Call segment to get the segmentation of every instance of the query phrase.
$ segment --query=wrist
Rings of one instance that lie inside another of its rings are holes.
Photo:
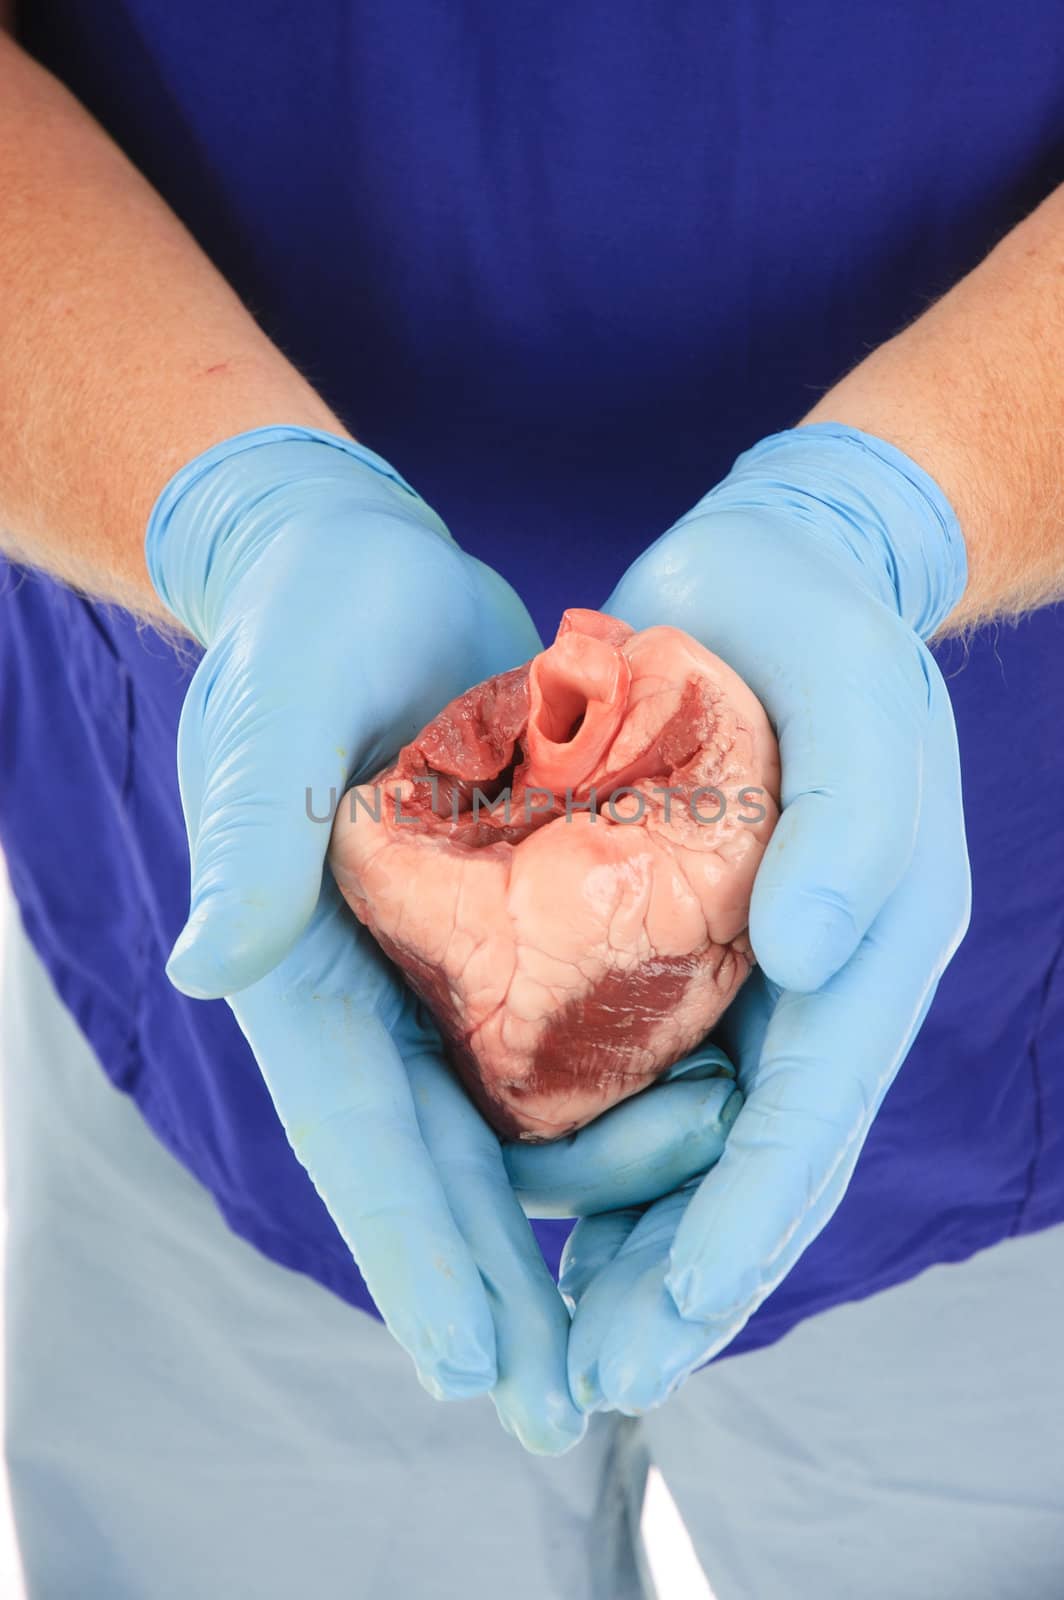
[[[866,584],[922,637],[930,637],[955,607],[967,583],[966,551],[958,520],[946,495],[931,476],[900,449],[877,436],[834,422],[818,422],[768,436],[738,457],[730,473],[695,510],[699,513],[713,505],[781,510],[807,531],[854,559]]]
[[[210,643],[221,606],[233,582],[252,565],[263,548],[294,525],[326,521],[343,524],[351,537],[358,537],[352,522],[368,507],[415,519],[452,544],[447,528],[410,485],[382,456],[353,440],[321,430],[295,425],[274,425],[239,433],[207,449],[180,469],[164,487],[149,515],[145,536],[145,558],[152,585],[166,608],[202,644]]]

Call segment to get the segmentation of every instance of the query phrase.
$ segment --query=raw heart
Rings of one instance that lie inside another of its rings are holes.
[[[753,878],[779,813],[779,759],[775,737],[758,699],[730,668],[684,632],[667,626],[638,631],[600,612],[567,610],[554,643],[531,662],[473,688],[447,706],[375,781],[350,790],[337,811],[330,850],[332,870],[347,902],[433,1012],[453,1065],[484,1115],[504,1137],[543,1141],[569,1133],[648,1084],[702,1040],[741,986],[754,962],[746,930]]]

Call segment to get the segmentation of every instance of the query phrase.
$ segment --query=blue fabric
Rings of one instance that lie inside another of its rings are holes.
[[[105,123],[191,227],[267,328],[360,434],[413,482],[463,545],[503,571],[549,635],[564,604],[599,604],[632,558],[719,479],[741,448],[796,419],[842,371],[948,287],[1064,175],[1063,40],[1051,4],[1018,0],[1005,18],[990,0],[845,9],[820,0],[786,8],[746,3],[556,7],[365,0],[308,8],[152,0],[23,0],[23,37]],[[3,586],[0,831],[30,935],[113,1080],[134,1095],[157,1134],[210,1188],[231,1225],[267,1253],[364,1305],[364,1289],[315,1193],[289,1151],[254,1066],[224,1004],[191,1003],[168,987],[161,965],[186,911],[187,857],[177,793],[173,740],[191,667],[148,629],[15,570]],[[732,1349],[770,1342],[804,1315],[1064,1217],[1064,864],[1059,807],[1064,609],[938,651],[955,704],[964,768],[975,899],[972,927],[876,1123],[841,1211]],[[536,1225],[553,1264],[568,1225]]]

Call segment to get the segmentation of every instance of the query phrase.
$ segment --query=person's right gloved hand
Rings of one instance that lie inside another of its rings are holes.
[[[504,1426],[532,1450],[555,1454],[575,1443],[587,1425],[569,1397],[566,1378],[567,1313],[507,1177],[498,1141],[444,1065],[437,1031],[406,985],[322,877],[331,809],[349,781],[369,778],[447,702],[473,684],[530,658],[541,646],[524,606],[497,573],[461,551],[433,512],[381,458],[347,439],[294,427],[272,427],[237,436],[203,453],[170,481],[152,512],[145,542],[149,572],[161,600],[206,649],[182,710],[177,761],[193,870],[189,919],[167,966],[172,981],[192,997],[226,997],[249,1041],[286,1133],[351,1251],[390,1330],[412,1357],[424,1386],[442,1399],[490,1392]]]

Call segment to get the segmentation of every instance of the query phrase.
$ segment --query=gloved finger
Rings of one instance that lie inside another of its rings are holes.
[[[559,1289],[574,1318],[569,1337],[568,1358],[569,1389],[574,1401],[584,1413],[589,1413],[603,1407],[604,1401],[598,1384],[596,1330],[585,1331],[582,1326],[577,1344],[573,1342],[582,1298],[603,1270],[613,1260],[642,1215],[641,1209],[630,1209],[605,1213],[578,1221],[564,1247],[559,1276]]]
[[[784,993],[766,1031],[762,1054],[720,1162],[703,1181],[680,1224],[672,1251],[667,1285],[682,1316],[740,1326],[788,1270],[827,1219],[819,1202],[834,1184],[841,1195],[872,1120],[925,1015],[941,975],[967,926],[970,892],[955,736],[947,705],[940,705],[935,736],[929,743],[927,784],[920,835],[911,870],[846,967],[815,995]]]
[[[735,1090],[731,1065],[720,1050],[708,1045],[684,1060],[658,1082],[616,1106],[576,1133],[546,1144],[505,1143],[502,1148],[509,1178],[527,1215],[535,1217],[576,1217],[648,1203],[674,1190],[718,1161],[743,1097]]]
[[[429,1391],[459,1397],[490,1391],[497,1379],[494,1324],[487,1294],[420,1131],[406,1070],[390,1031],[374,1012],[358,1005],[360,946],[336,905],[327,899],[295,952],[271,974],[230,1002],[254,1053],[289,1140],[351,1252],[390,1331],[411,1356]]]
[[[844,652],[840,661],[828,660],[834,680],[817,683],[818,671],[810,666],[800,687],[784,686],[774,707],[781,755],[783,812],[759,866],[752,897],[749,928],[756,958],[768,976],[785,989],[807,992],[817,989],[845,964],[902,877],[913,856],[919,818],[928,689],[914,642],[895,618],[885,616],[885,625],[899,636],[882,652],[882,669],[867,681],[847,682]]]
[[[558,1286],[570,1310],[574,1311],[591,1281],[615,1255],[643,1214],[643,1207],[632,1207],[598,1214],[577,1221],[564,1246],[561,1259]]]
[[[569,1342],[569,1385],[575,1401],[586,1411],[599,1410],[610,1404],[602,1361],[607,1339],[615,1320],[621,1316],[628,1336],[639,1329],[642,1304],[650,1283],[652,1299],[666,1299],[664,1271],[677,1223],[691,1197],[689,1187],[665,1197],[636,1217],[627,1212],[610,1214],[578,1224],[585,1237],[576,1240],[561,1281],[565,1293],[575,1301],[575,1308]],[[655,1355],[648,1364],[648,1375],[653,1377],[659,1366]],[[641,1297],[634,1298],[641,1285]]]
[[[569,1449],[582,1437],[587,1422],[569,1397],[566,1360],[570,1320],[566,1308],[508,1180],[497,1140],[440,1058],[424,1054],[407,1062],[419,1124],[456,1222],[468,1244],[485,1285],[494,1320],[497,1380],[491,1395],[502,1425],[532,1453],[557,1455]]]
[[[671,1216],[646,1218],[653,1231],[644,1239],[631,1238],[627,1251],[605,1272],[600,1290],[604,1307],[618,1299],[621,1313],[602,1321],[602,1341],[598,1352],[597,1375],[603,1404],[599,1407],[637,1416],[665,1402],[713,1352],[704,1327],[681,1318],[663,1284],[670,1240],[676,1225],[675,1207]],[[588,1320],[602,1315],[597,1306],[598,1295],[589,1291],[583,1311]]]

